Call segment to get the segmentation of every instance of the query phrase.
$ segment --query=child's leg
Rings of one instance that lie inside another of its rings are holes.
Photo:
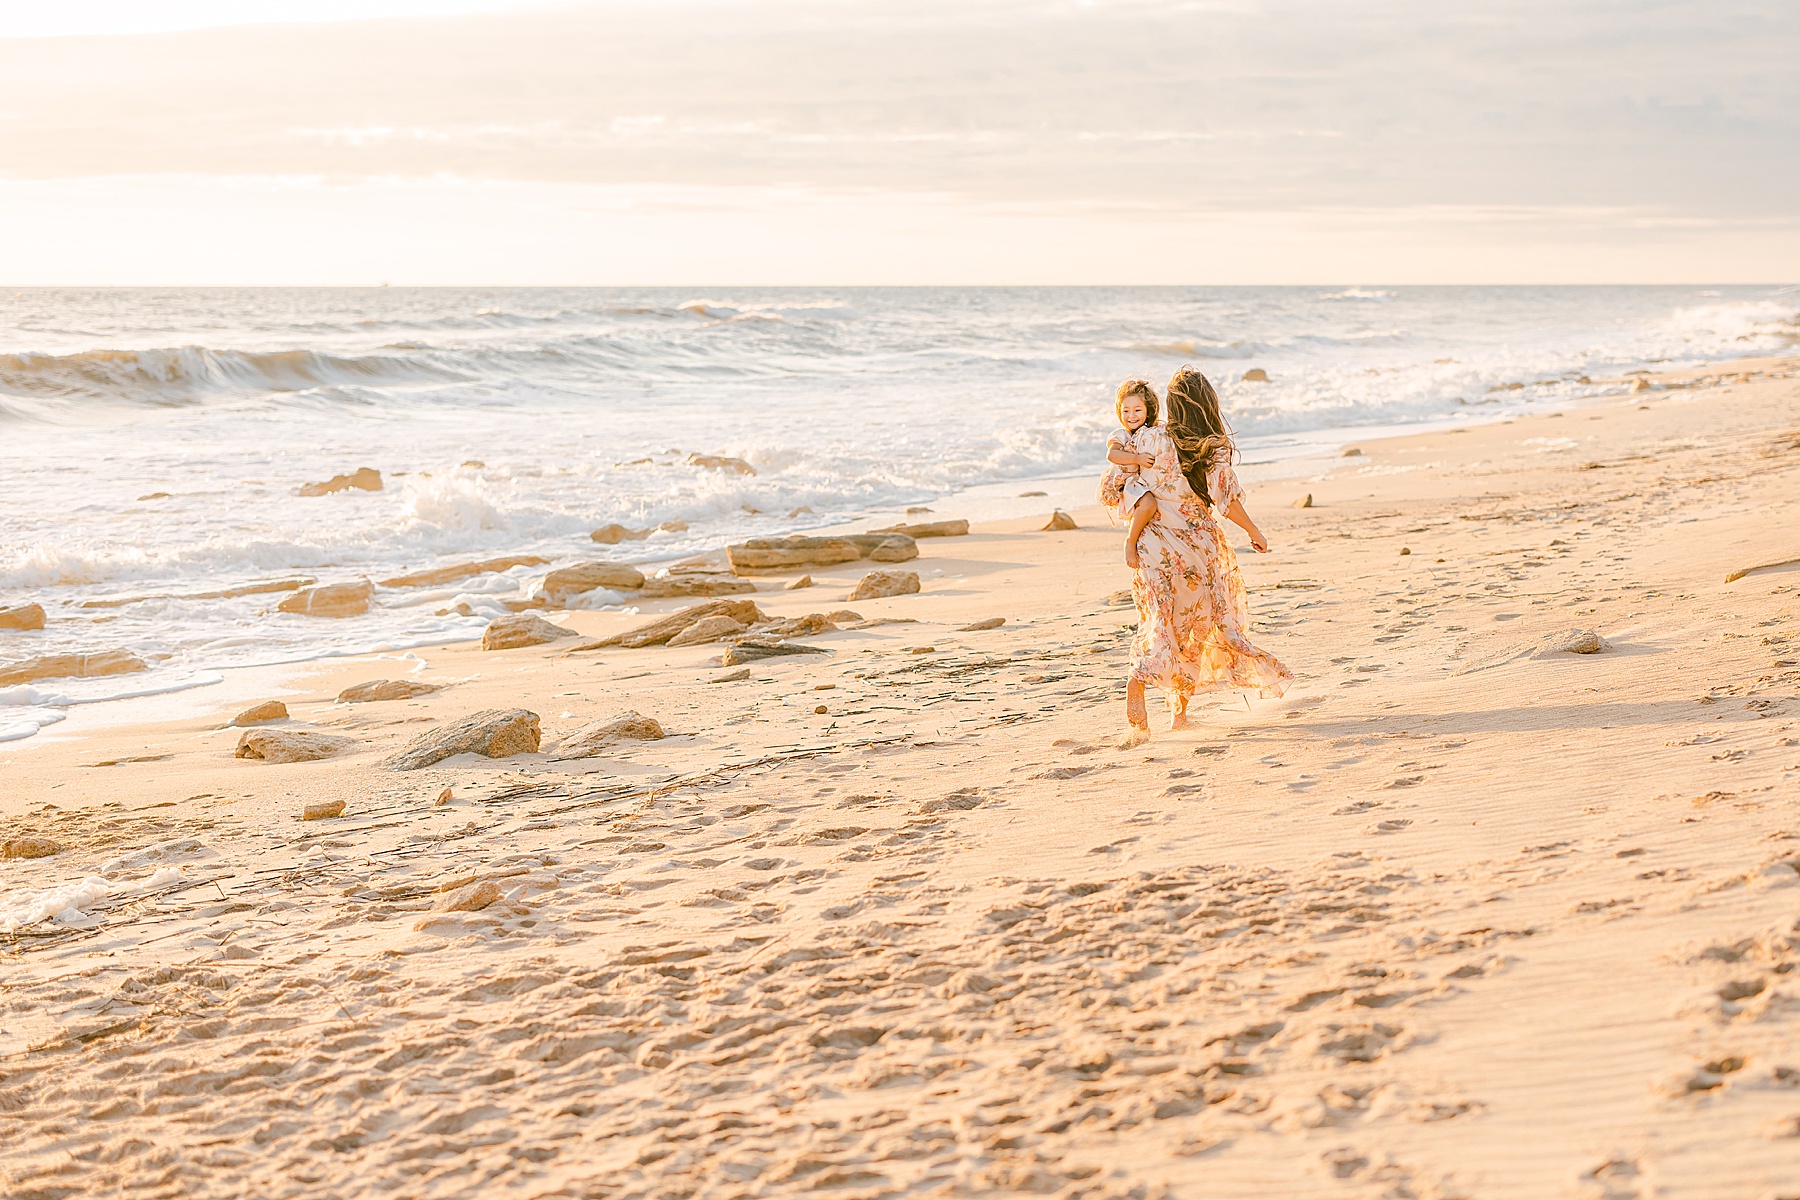
[[[1128,567],[1135,569],[1139,566],[1138,541],[1144,530],[1157,513],[1157,503],[1153,495],[1147,494],[1139,498],[1132,511],[1132,521],[1126,538],[1125,561]]]

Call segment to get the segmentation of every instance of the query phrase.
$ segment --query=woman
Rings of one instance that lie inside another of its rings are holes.
[[[1204,376],[1185,365],[1171,378],[1165,398],[1167,427],[1173,447],[1156,466],[1170,486],[1157,488],[1158,513],[1138,541],[1140,563],[1132,585],[1141,625],[1132,643],[1127,695],[1128,746],[1149,739],[1145,685],[1162,689],[1172,709],[1171,729],[1187,728],[1187,702],[1197,693],[1230,688],[1256,689],[1265,697],[1282,695],[1293,676],[1285,666],[1249,641],[1247,600],[1237,561],[1217,518],[1222,515],[1245,529],[1256,552],[1267,553],[1269,544],[1243,507],[1243,493],[1230,463],[1236,452],[1220,414],[1216,391]]]

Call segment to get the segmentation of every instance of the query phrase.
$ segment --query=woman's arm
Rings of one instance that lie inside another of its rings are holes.
[[[1215,494],[1215,502],[1227,518],[1241,527],[1249,534],[1252,548],[1259,553],[1267,553],[1269,548],[1267,541],[1243,505],[1243,490],[1229,462],[1222,462],[1215,469],[1215,475],[1211,487]]]
[[[1227,518],[1244,529],[1249,536],[1252,548],[1259,553],[1267,553],[1269,549],[1268,543],[1260,530],[1244,508],[1241,499],[1234,497],[1224,512]]]

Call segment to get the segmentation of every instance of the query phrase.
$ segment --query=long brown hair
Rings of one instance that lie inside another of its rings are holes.
[[[1146,410],[1145,426],[1157,425],[1159,413],[1159,402],[1154,389],[1146,379],[1128,379],[1120,385],[1116,394],[1116,413],[1122,427],[1125,423],[1123,416],[1123,403],[1130,396],[1138,396],[1143,400]]]
[[[1235,454],[1235,446],[1220,413],[1216,391],[1208,379],[1190,366],[1185,365],[1172,376],[1166,389],[1167,429],[1176,447],[1183,474],[1202,501],[1210,505],[1212,500],[1207,487],[1206,473],[1218,462],[1229,462]]]

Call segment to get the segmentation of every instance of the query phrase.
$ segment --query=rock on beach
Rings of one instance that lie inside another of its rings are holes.
[[[259,760],[268,763],[290,763],[321,760],[343,753],[357,744],[353,739],[311,731],[258,729],[246,731],[240,738],[234,754],[235,758]]]
[[[847,598],[848,601],[854,601],[920,593],[920,581],[917,573],[908,571],[872,571],[865,574]]]
[[[12,607],[0,607],[0,629],[27,631],[44,629],[46,622],[45,610],[35,602]]]
[[[491,758],[503,758],[526,753],[535,753],[541,744],[540,718],[537,714],[523,709],[485,710],[420,734],[406,747],[388,760],[388,765],[395,770],[406,771],[424,768],[458,754],[472,753]]]
[[[754,538],[727,548],[731,570],[739,574],[778,571],[807,566],[827,566],[867,559],[878,562],[904,562],[919,556],[915,540],[905,533],[887,532],[826,537],[795,535],[778,538]]]
[[[579,636],[575,631],[548,621],[532,613],[520,613],[497,618],[483,631],[482,646],[483,651],[505,650],[543,644],[562,639]]]
[[[300,590],[280,601],[276,608],[282,612],[324,618],[344,618],[365,614],[370,606],[374,589],[372,584],[366,581],[355,583],[329,585]]]
[[[64,848],[52,839],[26,836],[7,840],[0,844],[0,859],[34,859],[54,856]]]
[[[518,566],[539,566],[551,561],[538,556],[522,555],[465,563],[396,577],[380,581],[380,586],[390,588],[431,587],[442,586],[482,574],[503,572]]]
[[[614,645],[633,648],[664,644],[702,618],[723,615],[746,626],[767,621],[767,616],[751,600],[712,600],[664,616],[632,630],[584,645],[578,649],[598,649]]]
[[[1065,531],[1079,529],[1079,525],[1063,510],[1055,509],[1048,523],[1043,527],[1043,531]]]
[[[660,723],[635,711],[627,711],[612,720],[578,732],[563,740],[556,756],[564,758],[591,757],[603,752],[605,748],[622,741],[660,740],[668,736]]]
[[[879,534],[903,534],[914,539],[932,537],[945,537],[966,536],[969,532],[969,522],[964,519],[955,519],[935,522],[912,524],[899,524],[872,532]]]
[[[441,691],[442,685],[410,680],[388,680],[382,679],[351,686],[340,692],[336,700],[341,703],[360,703],[409,699]]]
[[[728,616],[717,615],[699,619],[669,639],[667,646],[676,647],[710,643],[745,631],[746,625]]]
[[[704,597],[752,593],[756,591],[755,584],[728,574],[672,573],[666,576],[654,577],[646,580],[638,596],[644,599]]]
[[[83,654],[65,654],[40,656],[0,667],[0,687],[53,678],[91,678],[146,671],[149,665],[130,651],[115,650]]]
[[[289,719],[290,715],[285,703],[277,699],[254,706],[241,712],[228,723],[233,727],[250,726]]]
[[[635,590],[642,588],[646,582],[642,572],[626,564],[603,562],[589,562],[554,570],[545,577],[541,592],[544,601],[552,606],[561,607],[574,597],[596,589]]]

